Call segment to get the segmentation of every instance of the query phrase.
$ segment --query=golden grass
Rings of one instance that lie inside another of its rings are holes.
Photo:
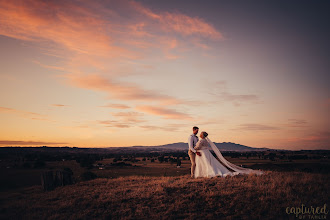
[[[286,172],[266,171],[263,176],[247,175],[222,178],[220,177],[191,179],[188,175],[172,177],[158,177],[136,176],[120,177],[113,179],[102,178],[57,188],[53,191],[43,192],[39,186],[28,187],[19,192],[1,193],[1,210],[0,219],[153,219],[279,219],[295,219],[295,215],[288,215],[285,211],[286,207],[297,207],[303,204],[307,206],[322,206],[329,201],[329,174],[316,174],[300,172]]]

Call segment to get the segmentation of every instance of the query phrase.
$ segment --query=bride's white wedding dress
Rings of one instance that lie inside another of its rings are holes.
[[[212,177],[219,176],[224,177],[228,176],[233,176],[241,174],[246,174],[253,173],[259,175],[263,174],[263,172],[259,170],[254,170],[237,166],[231,163],[224,158],[214,143],[207,137],[205,139],[201,139],[197,142],[195,147],[194,147],[197,151],[201,153],[201,157],[196,154],[195,161],[196,165],[194,175],[195,178],[200,177]],[[209,144],[216,155],[217,158],[214,157],[208,148],[209,148]]]

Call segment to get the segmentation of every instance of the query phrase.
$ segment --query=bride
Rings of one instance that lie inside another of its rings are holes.
[[[224,177],[228,176],[233,176],[241,174],[248,174],[253,173],[257,175],[263,174],[263,172],[259,170],[254,170],[237,166],[231,163],[224,158],[214,143],[207,137],[209,135],[204,130],[200,135],[201,139],[196,143],[194,149],[201,153],[201,155],[195,157],[196,166],[194,174],[194,178],[201,177],[212,177],[219,176]],[[216,154],[217,158],[214,157],[207,147],[210,145],[212,149]]]

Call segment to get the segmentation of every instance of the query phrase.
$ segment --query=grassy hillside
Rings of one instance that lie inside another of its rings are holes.
[[[298,219],[293,214],[289,215],[286,212],[286,207],[301,207],[302,204],[315,207],[329,204],[329,174],[323,174],[299,172],[288,172],[266,171],[265,175],[259,176],[249,175],[220,178],[207,178],[191,179],[188,175],[167,177],[137,176],[120,177],[112,179],[102,178],[57,188],[53,191],[43,192],[38,185],[16,191],[0,193],[1,202],[0,219],[88,219],[92,218],[103,219],[181,219],[185,218],[192,219]]]

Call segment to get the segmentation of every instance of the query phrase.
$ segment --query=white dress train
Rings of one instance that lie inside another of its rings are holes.
[[[196,155],[195,160],[196,165],[194,174],[194,178],[201,177],[212,177],[219,176],[224,177],[229,176],[233,176],[241,174],[248,174],[252,173],[258,175],[262,175],[264,171],[240,167],[231,163],[224,158],[219,150],[213,142],[207,137],[205,139],[201,139],[197,142],[195,147],[194,147],[197,151],[201,153],[201,156]],[[209,144],[217,157],[217,158],[214,157],[208,148],[209,148]]]
[[[229,175],[232,176],[240,174],[237,172],[232,172],[230,171],[217,160],[208,149],[202,149],[197,151],[201,153],[201,156],[196,155],[195,160],[196,165],[194,175],[195,178],[200,177],[213,177],[218,176],[225,177]]]

